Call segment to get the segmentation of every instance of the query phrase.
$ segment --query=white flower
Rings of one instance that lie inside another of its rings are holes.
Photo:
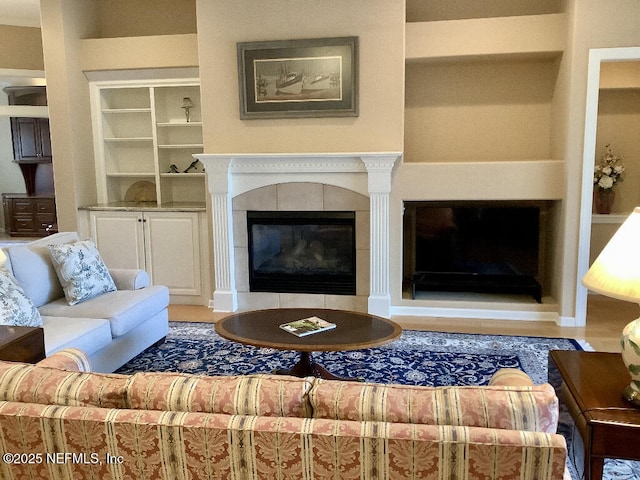
[[[604,176],[600,178],[598,182],[598,186],[604,189],[609,189],[613,187],[614,183],[614,179],[608,176]]]
[[[618,174],[624,172],[625,169],[624,166],[618,165],[617,164],[614,168],[614,172]]]
[[[602,169],[602,173],[605,175],[609,176],[612,172],[612,171],[611,167],[607,166],[603,168]]]

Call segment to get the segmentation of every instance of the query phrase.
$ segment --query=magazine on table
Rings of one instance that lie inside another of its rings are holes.
[[[316,316],[312,316],[304,319],[297,320],[280,325],[280,328],[299,337],[321,332],[335,328],[336,324],[328,322]]]

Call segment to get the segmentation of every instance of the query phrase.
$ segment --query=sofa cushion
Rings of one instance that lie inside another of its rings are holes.
[[[80,349],[86,353],[91,354],[109,345],[112,341],[111,330],[109,320],[97,318],[74,318],[43,316],[44,335],[46,355],[50,355],[56,351],[71,347]]]
[[[521,430],[554,433],[557,429],[559,411],[558,400],[551,385],[507,387],[432,387],[373,384],[317,380],[308,395],[314,417],[350,420],[480,427]]]
[[[52,264],[49,251],[46,246],[33,246],[27,245],[21,246],[11,247],[7,250],[11,263],[14,275],[26,293],[37,307],[41,306],[63,296],[64,294],[62,288]]]
[[[214,377],[169,373],[137,373],[132,376],[128,393],[130,408],[152,410],[164,410],[283,417],[306,417],[310,415],[306,396],[311,385],[310,381],[298,377],[262,375],[232,376],[218,376]]]
[[[71,372],[55,368],[12,362],[0,362],[0,400],[17,402],[72,406],[93,406],[111,408],[126,408],[127,404],[126,393],[126,386],[130,377],[126,375]]]
[[[37,327],[42,326],[42,319],[37,309],[31,300],[20,286],[15,278],[4,268],[0,267],[0,325],[24,326]]]
[[[112,291],[116,291],[116,286],[110,274],[95,245],[92,241],[87,240],[66,244],[52,245],[48,246],[55,271],[61,284],[66,298],[70,306]]]
[[[14,276],[36,306],[39,307],[64,295],[62,288],[54,269],[47,246],[55,244],[68,243],[78,240],[78,234],[74,232],[61,232],[50,236],[35,240],[25,245],[10,247],[6,250]]]
[[[62,298],[43,306],[39,308],[41,315],[60,317],[79,318],[103,318],[109,320],[112,338],[125,334],[156,313],[162,311],[168,306],[169,300],[168,289],[163,286],[153,286],[147,288],[131,291],[120,291],[110,292],[81,303],[71,306]]]

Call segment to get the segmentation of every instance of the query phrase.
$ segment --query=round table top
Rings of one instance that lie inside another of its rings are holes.
[[[253,346],[305,352],[354,350],[379,346],[395,340],[402,332],[401,327],[390,320],[378,316],[355,312],[325,309],[297,308],[281,309],[279,308],[244,312],[228,316],[216,322],[215,329],[218,334],[226,339]],[[306,318],[316,316],[337,325],[334,329],[299,337],[280,328],[281,324]]]

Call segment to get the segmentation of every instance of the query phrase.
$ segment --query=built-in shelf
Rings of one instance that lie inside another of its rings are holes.
[[[629,217],[629,213],[624,214],[592,214],[592,224],[621,224]]]
[[[157,123],[158,128],[159,127],[202,127],[202,122],[180,122],[182,123],[174,122],[163,122],[161,123]]]
[[[511,58],[537,56],[558,56],[564,51],[566,44],[566,17],[564,13],[553,14],[437,21],[406,23],[406,61],[440,61],[498,56],[507,56]]]
[[[150,113],[152,109],[148,108],[105,108],[107,109],[102,109],[102,113],[109,114],[123,114],[144,113]]]
[[[122,202],[145,183],[155,184],[155,198],[158,205],[174,202],[206,202],[205,174],[197,171],[179,174],[168,173],[175,170],[182,173],[189,168],[194,161],[193,154],[202,153],[204,149],[202,131],[200,90],[197,79],[161,79],[145,81],[133,80],[106,80],[92,82],[91,87],[94,127],[94,141],[96,148],[96,170],[99,202],[107,204]],[[190,112],[191,121],[187,122],[182,104],[185,97],[189,97],[194,105]]]
[[[197,149],[199,148],[201,149],[205,146],[202,144],[170,144],[168,145],[158,145],[159,150],[160,149]]]
[[[190,173],[161,173],[160,176],[178,180],[181,179],[197,178],[201,178],[205,176],[205,173],[201,172],[192,173],[188,172]]]

